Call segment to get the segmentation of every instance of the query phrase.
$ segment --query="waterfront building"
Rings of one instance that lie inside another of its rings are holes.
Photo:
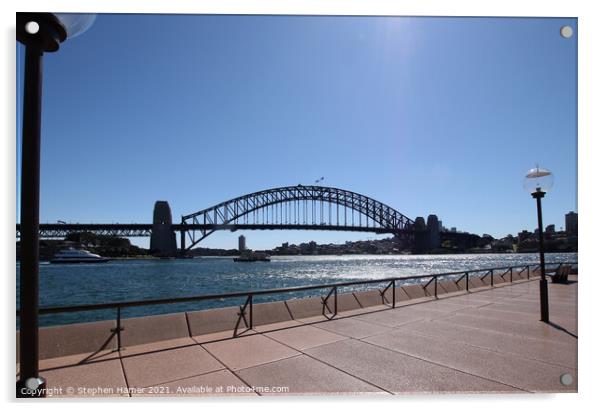
[[[532,234],[532,233],[527,230],[522,230],[522,231],[518,233],[518,242],[520,243],[531,238]]]
[[[565,215],[565,229],[567,233],[573,234],[577,234],[578,232],[578,214],[572,211],[566,214]]]
[[[545,229],[545,233],[548,234],[554,234],[555,232],[555,225],[553,224],[549,224]]]
[[[238,238],[238,248],[239,252],[241,252],[247,249],[246,246],[246,239],[244,235],[240,235]]]
[[[415,230],[422,230],[426,229],[426,226],[425,221],[423,217],[417,217],[415,220],[414,226]]]

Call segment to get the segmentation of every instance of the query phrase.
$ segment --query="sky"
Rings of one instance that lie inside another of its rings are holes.
[[[45,54],[44,69],[40,222],[151,223],[154,201],[168,200],[175,219],[235,197],[269,188],[310,183],[323,176],[323,185],[355,191],[386,203],[410,218],[437,214],[446,227],[498,237],[536,227],[536,204],[523,187],[524,174],[537,163],[555,173],[554,189],[544,198],[544,223],[564,227],[564,213],[577,210],[577,19],[552,18],[478,18],[144,15],[100,14],[87,32],[64,43],[58,52]],[[283,242],[297,243],[312,240],[322,243],[385,237],[363,233],[302,231],[244,231],[250,248],[271,248]],[[17,217],[19,221],[20,135],[24,49],[17,44]],[[238,232],[217,232],[199,244],[205,247],[236,248]],[[562,26],[571,25],[575,34],[569,40],[559,34]],[[135,239],[134,243],[147,247],[149,239]]]

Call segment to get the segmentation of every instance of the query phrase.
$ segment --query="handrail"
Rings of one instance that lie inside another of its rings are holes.
[[[185,297],[131,301],[69,306],[43,307],[39,309],[39,314],[51,314],[90,311],[141,306],[172,304],[190,302],[222,299],[253,296],[294,292],[313,290],[319,289],[381,283],[396,281],[404,281],[437,277],[444,277],[456,275],[465,275],[478,272],[500,270],[513,268],[538,267],[539,264],[522,265],[475,269],[434,274],[419,275],[404,277],[392,277],[379,279],[320,284],[282,288],[243,291],[231,293],[215,294]],[[578,264],[576,262],[566,262],[562,263],[552,263],[550,264],[569,265]],[[20,316],[20,311],[16,309],[16,315]]]
[[[117,336],[117,349],[121,351],[121,332],[125,330],[121,322],[121,312],[123,308],[139,306],[169,304],[197,301],[242,297],[246,297],[245,303],[239,307],[238,316],[233,337],[239,336],[238,329],[242,319],[246,328],[243,333],[253,329],[253,296],[262,295],[293,292],[328,288],[332,288],[326,297],[322,297],[322,313],[328,320],[332,320],[338,313],[338,288],[356,285],[390,282],[388,286],[380,293],[384,301],[384,294],[388,288],[392,286],[393,300],[391,308],[395,309],[395,281],[403,281],[430,278],[428,282],[422,286],[426,293],[429,285],[434,281],[434,297],[438,299],[438,278],[456,275],[466,276],[466,289],[469,293],[469,274],[486,270],[491,277],[491,287],[494,287],[493,275],[494,271],[504,269],[511,272],[510,282],[512,282],[512,269],[519,267],[530,270],[531,265],[539,268],[539,264],[469,270],[443,273],[369,280],[293,287],[240,292],[165,299],[118,302],[75,306],[55,307],[47,307],[39,309],[39,314],[63,313],[109,309],[116,309],[116,327],[110,330]],[[334,298],[334,310],[329,310],[328,301],[332,294]],[[571,265],[578,263],[558,263],[557,269],[564,264]],[[248,323],[246,316],[248,306],[249,319]],[[326,308],[330,312],[330,316],[326,315]],[[17,317],[21,312],[17,310]]]

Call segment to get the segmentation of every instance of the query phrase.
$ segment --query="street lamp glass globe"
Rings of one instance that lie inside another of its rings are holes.
[[[534,168],[529,170],[524,180],[524,189],[531,193],[540,192],[546,193],[551,190],[553,186],[553,176],[552,172],[546,169],[537,166]]]
[[[77,36],[87,31],[94,22],[96,18],[96,14],[70,13],[56,13],[54,14],[64,27],[67,33],[67,38],[72,38]]]

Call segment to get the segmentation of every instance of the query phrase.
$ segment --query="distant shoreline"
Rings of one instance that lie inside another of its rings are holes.
[[[402,256],[429,256],[452,255],[489,255],[493,254],[498,255],[514,255],[537,254],[536,250],[527,252],[513,252],[509,253],[505,252],[486,252],[464,253],[440,253],[418,254],[383,254],[373,253],[339,254],[341,255],[333,254],[280,254],[272,255],[272,257],[313,257],[334,257],[357,256],[381,256],[385,257]],[[128,260],[151,260],[156,261],[161,260],[165,260],[159,257],[153,256],[124,256],[122,257],[110,257],[111,260],[125,261]],[[222,258],[229,259],[233,256],[225,255],[205,255],[201,256],[196,256],[192,259],[213,258]],[[568,254],[573,253],[578,254],[578,251],[550,251],[545,254]],[[179,258],[175,257],[166,260],[183,260]],[[49,263],[49,260],[40,260],[41,263]],[[18,259],[15,262],[20,263]]]

